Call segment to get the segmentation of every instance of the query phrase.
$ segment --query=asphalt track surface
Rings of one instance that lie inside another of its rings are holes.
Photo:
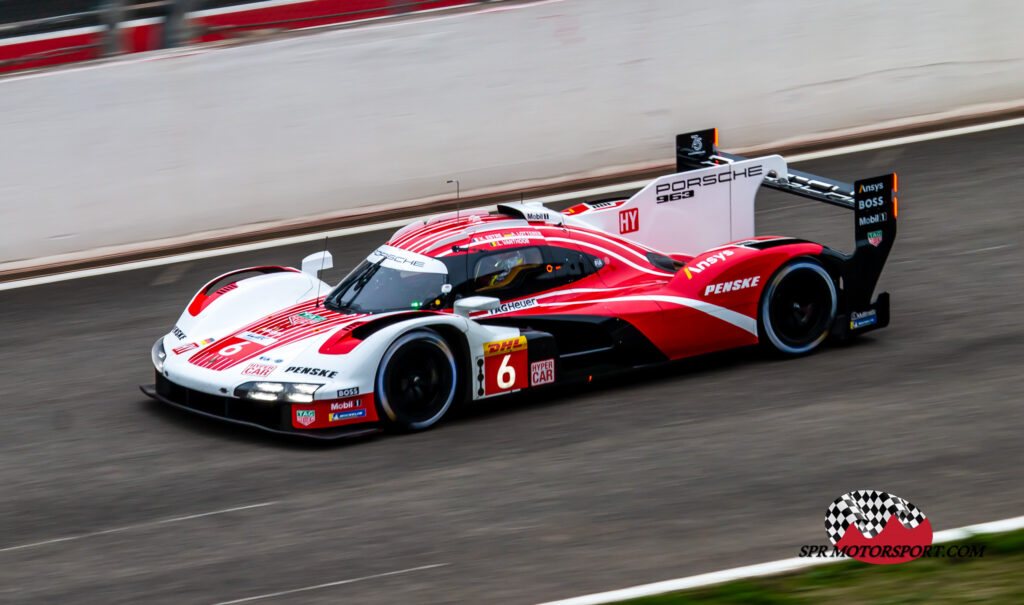
[[[893,324],[854,343],[795,360],[772,360],[752,351],[716,356],[542,397],[520,398],[469,414],[426,433],[325,445],[290,441],[188,415],[147,400],[136,385],[153,380],[148,347],[169,328],[195,289],[219,272],[255,263],[295,263],[319,247],[314,243],[1,292],[0,350],[4,421],[0,427],[0,602],[214,603],[327,584],[323,587],[249,602],[298,603],[530,603],[794,556],[802,543],[824,544],[823,514],[831,500],[852,489],[880,489],[908,498],[926,512],[937,530],[1020,515],[1024,494],[1024,345],[1022,235],[1024,228],[1024,128],[1013,128],[802,163],[800,169],[848,180],[896,169],[900,174],[899,235],[880,285],[893,294]],[[757,231],[803,236],[850,249],[851,214],[799,198],[761,194]],[[337,278],[388,234],[369,233],[332,241]]]

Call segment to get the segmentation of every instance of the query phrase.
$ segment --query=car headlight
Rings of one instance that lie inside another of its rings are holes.
[[[157,372],[163,372],[164,363],[167,357],[163,342],[163,337],[162,337],[156,341],[153,346],[151,352],[152,361]]]
[[[235,389],[235,396],[241,398],[269,402],[276,402],[280,401],[296,403],[312,403],[313,395],[323,384],[288,383],[256,381],[242,384]]]

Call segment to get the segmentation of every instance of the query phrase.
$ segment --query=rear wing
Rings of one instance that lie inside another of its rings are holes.
[[[844,288],[850,295],[853,308],[867,307],[878,279],[895,239],[896,231],[898,177],[894,173],[858,180],[852,184],[788,168],[784,161],[766,169],[761,185],[776,190],[852,210],[854,219],[855,249],[853,255],[845,259]],[[718,151],[717,128],[676,135],[677,174],[746,162],[748,158]]]
[[[871,303],[871,297],[896,236],[897,176],[892,173],[847,183],[791,169],[780,154],[752,158],[721,152],[717,147],[717,129],[709,129],[678,135],[676,139],[677,172],[654,179],[626,201],[588,205],[581,211],[564,213],[564,223],[602,230],[662,253],[693,257],[722,246],[755,237],[754,205],[757,192],[763,186],[853,211],[856,247],[850,256],[828,248],[823,253],[841,273],[844,305],[850,312],[851,321],[857,322],[856,313],[875,312],[872,326],[881,327],[887,323],[888,295],[880,294],[877,303]]]

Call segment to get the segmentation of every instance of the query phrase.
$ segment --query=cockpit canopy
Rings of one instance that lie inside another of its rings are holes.
[[[505,301],[556,288],[596,272],[602,261],[575,249],[545,245],[533,239],[531,245],[496,247],[470,247],[461,253],[434,258],[384,244],[374,251],[340,282],[325,300],[325,307],[341,312],[356,313],[377,313],[402,310],[448,310],[458,298],[476,295],[495,297]]]

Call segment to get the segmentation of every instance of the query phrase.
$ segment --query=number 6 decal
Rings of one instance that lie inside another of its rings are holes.
[[[484,370],[485,378],[484,383],[485,395],[493,395],[520,389],[527,387],[527,366],[528,362],[527,351],[527,342],[524,335],[510,339],[484,343]]]
[[[500,389],[509,389],[513,387],[516,379],[516,375],[515,368],[508,365],[508,363],[512,356],[512,354],[508,354],[503,357],[498,370],[497,379],[497,384]]]
[[[235,344],[229,345],[222,348],[218,351],[219,355],[227,356],[231,356],[236,354],[242,350],[245,344],[237,343]]]

